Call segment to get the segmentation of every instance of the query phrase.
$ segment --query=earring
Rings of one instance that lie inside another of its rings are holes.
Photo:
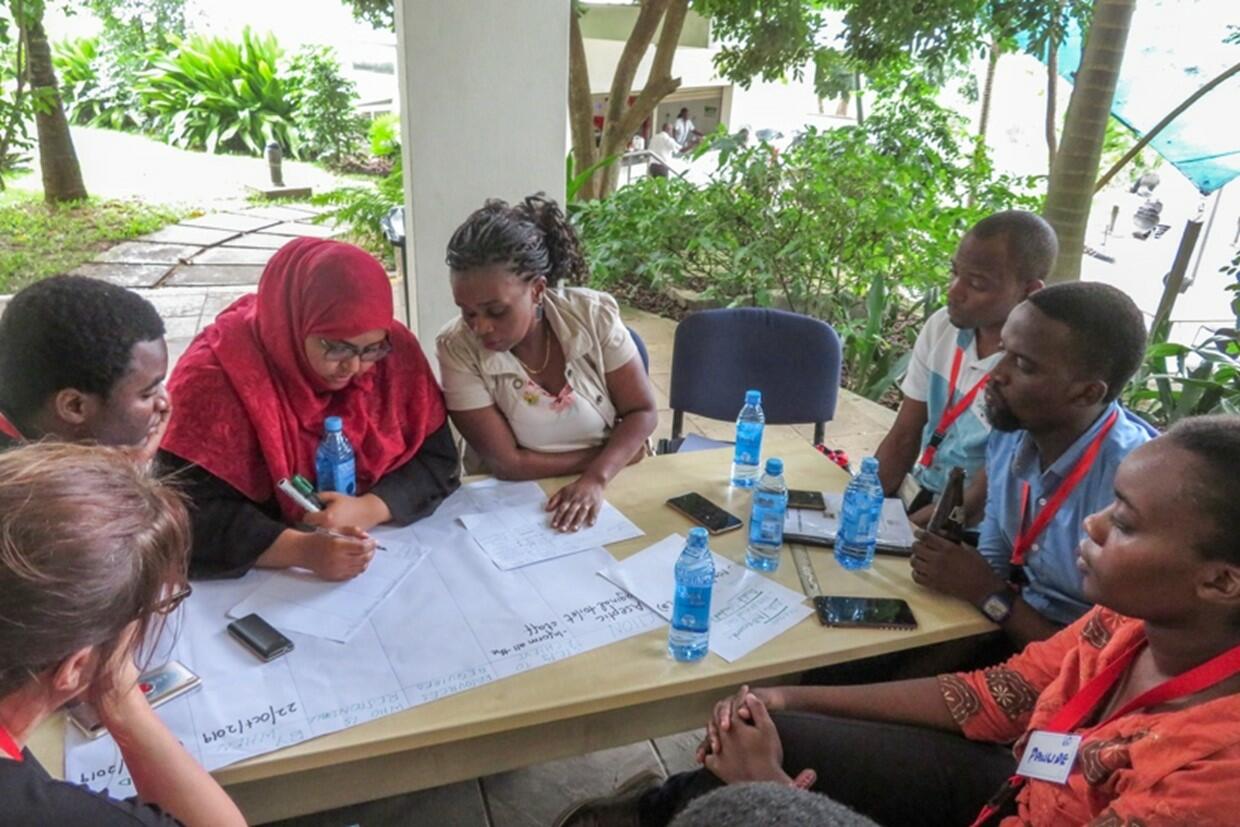
[[[541,301],[536,304],[535,312],[536,320],[542,321],[544,314],[544,309]]]

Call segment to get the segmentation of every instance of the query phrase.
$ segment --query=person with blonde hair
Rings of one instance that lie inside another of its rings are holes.
[[[190,531],[185,507],[176,491],[147,474],[120,449],[46,441],[0,453],[0,803],[0,825],[174,825],[225,827],[245,824],[237,807],[154,713],[140,688],[135,653],[159,632],[164,620],[191,593],[186,578]],[[60,708],[77,699],[91,702],[117,744],[138,796],[121,801],[51,777],[26,747],[34,731]]]

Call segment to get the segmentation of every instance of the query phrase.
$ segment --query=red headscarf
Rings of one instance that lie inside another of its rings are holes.
[[[265,267],[256,293],[239,298],[198,335],[174,368],[168,387],[175,407],[162,448],[207,470],[258,503],[271,498],[278,480],[298,473],[313,478],[314,457],[326,416],[341,416],[345,434],[355,449],[358,492],[365,492],[384,475],[413,458],[427,436],[445,424],[446,414],[442,393],[413,334],[393,318],[392,287],[383,268],[373,257],[357,247],[332,240],[297,238],[280,249]],[[309,366],[303,344],[308,335],[343,340],[376,329],[387,330],[393,351],[343,389],[332,392]],[[299,518],[300,510],[280,496],[281,510],[290,521]]]

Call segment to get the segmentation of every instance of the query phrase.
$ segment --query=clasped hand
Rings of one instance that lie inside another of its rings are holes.
[[[697,751],[697,761],[728,784],[752,781],[769,781],[807,789],[817,780],[813,769],[802,770],[794,780],[782,769],[783,751],[778,732],[768,710],[782,708],[782,697],[777,689],[751,689],[743,684],[736,693],[718,702],[707,725],[707,734]]]

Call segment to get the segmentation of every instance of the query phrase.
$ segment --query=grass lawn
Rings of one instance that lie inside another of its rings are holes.
[[[31,283],[53,275],[64,273],[90,260],[98,253],[119,242],[152,232],[178,220],[182,214],[171,208],[128,201],[88,199],[78,203],[55,206],[45,205],[39,193],[11,190],[0,194],[0,294],[14,292]]]

